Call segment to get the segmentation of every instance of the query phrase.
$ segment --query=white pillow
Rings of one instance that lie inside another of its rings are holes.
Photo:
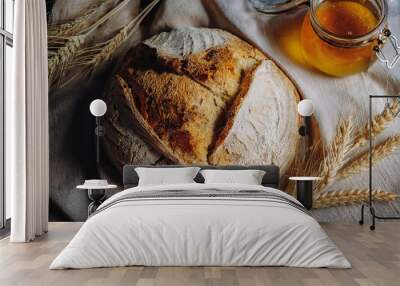
[[[161,168],[154,168],[138,167],[134,169],[138,175],[139,179],[138,186],[155,185],[174,184],[195,183],[194,179],[198,173],[200,169],[199,167],[195,167]]]
[[[266,172],[261,170],[223,170],[207,169],[200,172],[204,178],[206,184],[211,183],[232,183],[241,184],[258,185],[262,185],[262,180]]]

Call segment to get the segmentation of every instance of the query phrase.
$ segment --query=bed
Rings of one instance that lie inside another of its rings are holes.
[[[200,173],[195,178],[196,183],[138,186],[139,178],[134,165],[124,166],[123,179],[125,190],[106,200],[84,224],[72,240],[50,265],[50,269],[108,267],[136,265],[153,266],[276,266],[350,268],[350,263],[318,224],[301,204],[291,196],[279,190],[279,168],[275,166],[219,166],[200,166],[201,169],[244,170],[264,170],[261,185],[206,183]]]

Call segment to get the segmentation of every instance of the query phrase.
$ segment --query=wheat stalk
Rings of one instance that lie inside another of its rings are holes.
[[[315,143],[306,151],[308,151],[306,155],[304,156],[300,156],[299,160],[296,156],[295,163],[295,172],[296,176],[313,176],[317,175],[317,174],[320,169],[320,163],[323,159],[323,145],[321,141],[319,141]]]
[[[352,204],[357,204],[362,203],[367,201],[369,196],[369,189],[352,189],[354,190],[349,190],[333,191],[322,193],[316,198],[313,203],[313,207],[318,208],[336,207],[337,206]],[[378,201],[394,201],[400,197],[396,194],[391,192],[387,192],[382,190],[373,190],[372,193],[373,200]]]
[[[98,10],[103,8],[107,2],[106,0],[102,0],[94,6],[90,7],[85,11],[83,15],[80,16],[75,19],[62,24],[56,25],[51,25],[48,30],[49,38],[49,42],[53,41],[53,36],[56,40],[59,37],[63,37],[75,35],[79,34],[81,30],[82,30],[90,25],[90,22],[93,16],[97,16]]]
[[[120,31],[114,38],[107,42],[100,52],[94,57],[91,63],[95,66],[105,61],[109,60],[112,56],[115,50],[117,50],[125,41],[131,37],[133,33],[140,24],[144,19],[158,3],[161,0],[155,0],[147,6],[141,13],[126,26],[126,28],[120,30]]]
[[[104,43],[98,44],[93,47],[88,48],[79,52],[81,53],[76,57],[75,65],[83,65],[92,70],[96,69],[96,67],[109,60],[114,55],[116,50],[120,48],[132,35],[136,30],[141,23],[145,18],[158,3],[161,0],[154,0],[133,19],[111,39]]]
[[[56,80],[58,74],[62,75],[67,67],[68,69],[68,64],[74,56],[78,50],[84,42],[84,38],[83,34],[78,36],[74,36],[70,38],[65,46],[61,48],[49,59],[48,64],[49,81],[52,83]]]
[[[303,154],[301,148],[300,143],[297,152],[296,150],[296,155],[293,162],[288,170],[285,175],[286,177],[297,176],[318,176],[320,168],[320,163],[323,159],[323,145],[321,141],[318,141],[308,148],[307,154]],[[286,186],[285,191],[288,193],[294,193],[295,189],[295,183],[290,180]]]
[[[314,191],[315,193],[320,195],[319,198],[325,198],[326,202],[329,198],[333,204],[340,204],[340,202],[333,202],[341,196],[338,192],[336,197],[329,192],[322,192],[335,179],[343,179],[366,170],[369,166],[369,152],[365,152],[351,160],[351,155],[355,153],[356,149],[365,145],[369,136],[368,130],[369,126],[365,125],[362,131],[355,133],[352,117],[347,120],[340,120],[334,138],[328,147],[320,147],[324,149],[324,157],[320,165],[319,177],[322,179],[317,182]],[[398,101],[394,101],[393,103],[385,107],[384,111],[373,119],[373,123],[372,136],[376,136],[384,130],[390,122],[394,120],[396,113],[399,111],[400,105]],[[372,149],[372,162],[377,163],[394,151],[400,147],[400,134],[387,139],[382,143]],[[352,194],[358,193],[346,191],[345,194],[349,197],[342,202],[346,203],[352,200],[356,202],[356,198],[350,199]],[[300,162],[300,169],[302,164],[307,165]],[[377,193],[378,196],[384,193]],[[312,161],[316,159],[311,158]]]
[[[86,28],[81,31],[82,34],[88,35],[95,30],[101,25],[107,21],[111,18],[116,14],[120,12],[131,0],[123,0],[123,1],[119,3],[119,4],[109,11],[93,24]]]
[[[371,130],[372,139],[373,138],[380,134],[396,117],[395,115],[400,111],[400,105],[398,100],[394,100],[393,102],[385,107],[382,113],[376,115],[372,121]],[[355,147],[362,147],[366,145],[369,139],[369,125],[367,122],[362,129],[356,136],[354,142]]]
[[[89,35],[94,31],[101,25],[107,21],[117,13],[132,0],[125,0],[121,2],[114,8],[101,17],[100,19],[85,29],[81,31],[82,34],[74,36],[68,37],[65,43],[62,47],[58,49],[56,54],[49,59],[49,81],[51,84],[62,77],[65,72],[70,66],[71,62],[78,52],[82,47],[86,41]],[[66,38],[60,37],[61,41]]]
[[[329,146],[325,151],[325,155],[320,168],[320,174],[321,180],[317,182],[315,190],[317,192],[319,192],[329,185],[333,180],[342,167],[349,161],[350,157],[354,147],[354,127],[353,118],[351,117],[346,120],[341,120],[338,125],[335,136]]]
[[[369,165],[369,152],[367,151],[350,162],[339,171],[336,177],[339,179],[343,179],[355,174],[357,174],[368,169]],[[372,162],[373,164],[377,163],[393,152],[400,147],[400,134],[392,137],[387,138],[384,142],[374,147],[372,151]]]

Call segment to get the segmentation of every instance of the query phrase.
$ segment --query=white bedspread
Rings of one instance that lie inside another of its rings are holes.
[[[182,184],[176,185],[136,187],[126,190],[115,195],[102,204],[99,209],[104,210],[89,218],[69,244],[51,264],[50,269],[104,267],[135,265],[158,266],[192,266],[196,265],[233,266],[280,266],[350,268],[350,264],[315,220],[310,216],[291,205],[255,198],[214,197],[156,198],[136,200],[127,200],[112,204],[122,197],[126,197],[131,193],[140,191],[193,190],[215,189],[220,190],[261,190],[274,194],[281,195],[293,201],[292,197],[278,190],[261,186],[220,184]]]

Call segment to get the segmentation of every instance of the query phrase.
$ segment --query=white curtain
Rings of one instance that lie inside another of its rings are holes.
[[[48,131],[48,92],[47,37],[46,8],[45,0],[17,0],[15,4],[14,56],[15,62],[13,76],[13,94],[6,99],[6,187],[11,188],[12,195],[11,226],[11,233],[10,242],[28,242],[47,231],[48,227],[49,156]]]

